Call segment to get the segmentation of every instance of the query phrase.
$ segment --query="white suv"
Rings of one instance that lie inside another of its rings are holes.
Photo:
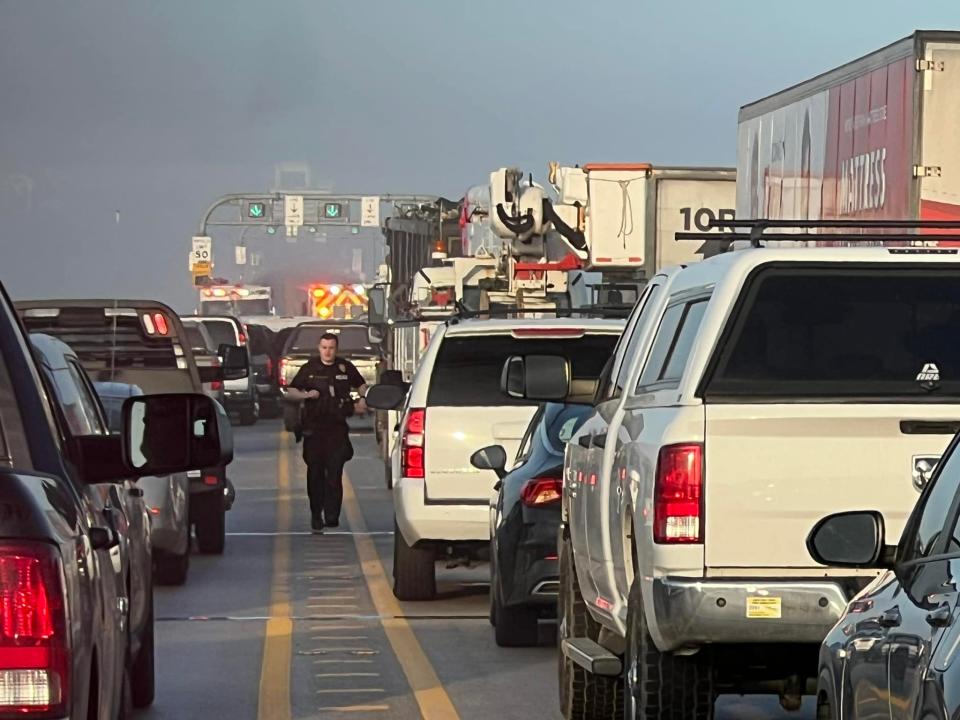
[[[562,355],[570,360],[574,378],[597,378],[623,328],[623,320],[568,319],[532,320],[507,319],[451,321],[436,329],[408,393],[398,437],[391,460],[396,521],[394,576],[394,593],[403,600],[431,600],[436,593],[435,564],[437,560],[485,559],[489,550],[489,510],[497,475],[491,470],[478,470],[470,464],[475,451],[491,445],[502,445],[508,457],[513,457],[537,404],[509,397],[501,392],[501,376],[508,357],[542,353]]]
[[[909,511],[960,421],[960,259],[955,248],[780,248],[737,251],[655,276],[637,306],[598,390],[595,411],[566,446],[563,523],[560,545],[560,698],[565,718],[623,717],[632,718],[711,718],[716,692],[778,692],[785,707],[798,708],[801,695],[815,688],[818,646],[853,597],[876,572],[828,569],[811,561],[806,536],[824,514],[867,506],[881,510],[892,542],[896,542]]]

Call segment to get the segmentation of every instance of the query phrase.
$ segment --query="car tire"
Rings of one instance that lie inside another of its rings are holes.
[[[600,627],[590,615],[580,591],[574,565],[572,548],[569,538],[561,536],[559,555],[560,579],[558,606],[559,619],[558,624],[561,647],[558,653],[558,672],[561,713],[566,720],[621,720],[623,708],[623,678],[594,675],[572,662],[563,651],[562,642],[566,639],[577,637],[589,637],[595,640],[599,637]]]
[[[707,649],[694,656],[683,656],[670,653],[661,653],[656,647],[649,632],[643,607],[639,578],[635,578],[632,584],[628,604],[627,633],[623,675],[624,691],[624,720],[644,720],[651,718],[694,720],[713,720],[716,696],[713,667]]]
[[[155,551],[154,556],[156,582],[161,585],[180,586],[186,582],[188,574],[190,561],[190,550],[189,545],[183,555]]]
[[[154,608],[153,599],[151,590],[150,605],[146,625],[138,654],[132,665],[130,675],[131,695],[133,707],[140,709],[146,708],[153,704],[155,697],[155,651]]]
[[[522,606],[516,607],[505,607],[502,602],[498,579],[494,576],[491,589],[492,603],[491,615],[495,618],[494,631],[496,644],[501,647],[533,647],[537,645],[539,640],[538,612],[534,609]]]
[[[255,400],[248,405],[243,407],[239,412],[239,422],[241,426],[251,426],[255,424],[259,417],[259,403]]]
[[[201,553],[218,555],[223,553],[225,548],[226,530],[225,526],[226,508],[225,497],[223,491],[213,491],[196,495],[191,499],[194,504],[195,530],[198,548]]]
[[[435,555],[431,548],[415,548],[408,545],[402,535],[395,521],[394,540],[394,565],[393,569],[394,585],[394,594],[397,599],[407,601],[422,601],[433,600],[436,595],[436,576]]]

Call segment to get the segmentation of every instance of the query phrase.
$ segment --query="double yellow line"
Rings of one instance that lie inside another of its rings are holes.
[[[368,589],[390,645],[406,677],[424,720],[460,720],[455,707],[415,635],[391,589],[374,544],[370,537],[351,482],[344,473],[344,511],[353,536],[358,556]],[[290,454],[289,435],[281,432],[278,460],[277,534],[274,545],[270,616],[267,622],[262,661],[258,710],[258,720],[291,720],[291,700],[290,685],[293,629],[290,595],[290,543],[291,515],[289,462]]]

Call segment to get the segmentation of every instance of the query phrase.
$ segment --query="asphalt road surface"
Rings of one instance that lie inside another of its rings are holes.
[[[237,488],[237,502],[228,516],[227,552],[219,558],[194,554],[186,586],[156,589],[158,686],[156,705],[139,716],[157,720],[227,718],[234,720],[301,720],[317,718],[464,720],[558,720],[555,624],[542,624],[540,648],[498,649],[488,622],[488,567],[438,569],[439,600],[428,603],[399,603],[390,593],[393,519],[392,503],[370,433],[354,435],[355,459],[348,465],[342,526],[321,536],[310,535],[305,476],[298,449],[277,421],[262,421],[252,428],[236,428],[236,458],[228,472]],[[732,720],[814,717],[809,701],[799,713],[782,714],[775,698],[723,697],[717,717]]]

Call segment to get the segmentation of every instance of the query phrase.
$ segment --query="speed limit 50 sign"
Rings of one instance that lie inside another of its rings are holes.
[[[192,239],[192,250],[190,256],[190,265],[191,269],[198,265],[210,265],[212,262],[212,241],[210,237],[206,236],[194,236]]]

